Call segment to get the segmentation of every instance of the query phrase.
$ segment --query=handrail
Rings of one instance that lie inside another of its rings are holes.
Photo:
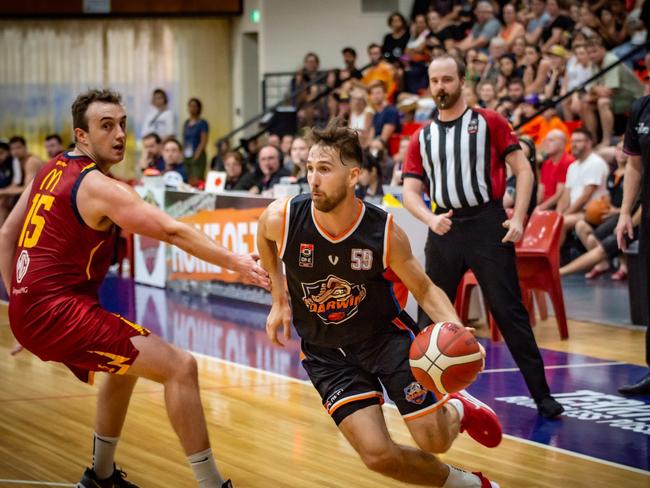
[[[608,72],[612,69],[633,56],[642,49],[646,49],[650,47],[650,40],[644,44],[638,46],[620,58],[614,63],[604,68],[581,84],[563,95],[562,95],[555,99],[545,100],[541,102],[540,107],[532,116],[522,121],[514,127],[514,131],[519,129],[528,122],[552,107],[573,95],[576,92],[581,90],[588,85]]]

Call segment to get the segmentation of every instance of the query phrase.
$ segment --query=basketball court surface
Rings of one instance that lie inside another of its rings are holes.
[[[325,412],[299,361],[300,345],[295,336],[282,350],[271,346],[264,331],[267,307],[132,284],[129,280],[108,277],[101,293],[104,306],[140,323],[171,342],[196,353],[199,358],[201,388],[214,450],[222,472],[233,479],[235,487],[386,487],[409,486],[373,474],[364,467]],[[442,460],[472,470],[481,470],[504,488],[539,487],[650,487],[650,397],[624,397],[616,392],[616,387],[643,375],[643,331],[570,321],[570,341],[560,341],[553,317],[534,328],[543,352],[550,387],[567,412],[559,421],[539,418],[521,376],[504,344],[481,339],[487,351],[486,369],[469,391],[495,409],[502,422],[506,439],[497,449],[485,449],[463,434]],[[63,366],[42,362],[26,351],[13,358],[8,355],[12,342],[3,306],[0,325],[0,487],[27,486],[72,486],[89,462],[96,389],[78,382]],[[144,487],[192,486],[192,477],[165,414],[161,386],[142,380],[136,389],[116,459],[134,483]],[[396,410],[387,404],[384,408],[392,435],[399,443],[413,444]]]

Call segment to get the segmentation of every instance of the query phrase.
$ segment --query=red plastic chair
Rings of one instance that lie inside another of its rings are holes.
[[[552,211],[540,211],[532,214],[524,233],[521,243],[516,248],[517,265],[520,284],[523,296],[528,298],[530,290],[540,290],[549,293],[553,305],[560,335],[562,339],[567,339],[569,335],[562,289],[559,271],[560,265],[560,237],[563,220],[562,214]]]
[[[424,124],[419,122],[406,122],[402,124],[402,130],[401,132],[402,136],[410,136],[414,134],[417,130],[421,128]]]
[[[468,270],[463,277],[458,286],[454,305],[458,315],[464,325],[467,323],[469,316],[469,309],[472,290],[479,286],[476,278],[474,274],[471,270]],[[499,330],[495,320],[492,315],[486,301],[484,299],[483,304],[486,316],[491,331],[492,339],[495,342],[499,340]]]

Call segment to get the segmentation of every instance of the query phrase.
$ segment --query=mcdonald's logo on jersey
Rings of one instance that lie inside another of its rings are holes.
[[[326,325],[337,325],[342,323],[356,315],[359,305],[366,297],[366,290],[364,285],[356,285],[330,274],[327,278],[308,284],[302,283],[303,293],[303,301],[310,312],[316,314]]]

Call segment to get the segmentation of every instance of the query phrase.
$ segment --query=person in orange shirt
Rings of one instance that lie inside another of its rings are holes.
[[[388,98],[392,100],[396,87],[394,76],[394,68],[387,61],[383,60],[382,53],[382,47],[375,43],[369,45],[367,50],[371,65],[365,72],[361,81],[368,89],[375,81],[379,80],[382,81],[387,89]]]
[[[538,94],[532,94],[526,96],[516,111],[513,117],[513,125],[516,127],[521,122],[529,118],[520,128],[520,133],[529,136],[535,143],[538,148],[541,145],[550,131],[556,129],[561,131],[566,135],[566,140],[570,140],[570,133],[566,125],[557,115],[553,107],[550,107],[541,114],[533,117],[538,110],[541,104]]]

